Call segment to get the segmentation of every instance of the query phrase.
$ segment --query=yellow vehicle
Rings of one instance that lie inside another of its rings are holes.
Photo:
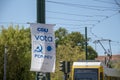
[[[105,67],[103,63],[102,62],[94,61],[82,61],[78,62],[73,62],[72,69],[71,73],[72,71],[72,80],[117,80],[117,79],[120,80],[120,77],[119,79],[120,75],[120,72],[115,73],[117,72],[116,71],[112,69]],[[114,79],[115,77],[116,79]]]

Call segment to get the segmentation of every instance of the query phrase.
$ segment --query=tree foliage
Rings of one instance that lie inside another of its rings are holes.
[[[85,60],[85,49],[84,47],[85,43],[85,39],[83,35],[79,32],[74,32],[68,33],[66,29],[64,28],[59,28],[59,29],[55,31],[56,45],[57,45],[56,54],[57,59],[56,64],[56,73],[51,75],[54,75],[52,76],[52,80],[62,80],[63,77],[59,75],[61,75],[61,74],[59,70],[59,61],[72,61],[70,62],[81,60]],[[93,60],[96,56],[97,58],[97,52],[95,52],[93,48],[89,46],[88,47],[88,51],[89,55],[88,59],[92,59]]]
[[[30,72],[31,53],[31,44],[30,29],[28,28],[23,28],[25,27],[19,28],[18,24],[16,27],[12,26],[12,25],[7,28],[2,27],[0,34],[0,79],[3,79],[3,72],[4,56],[4,46],[7,45],[7,80],[34,80],[35,78],[35,74],[32,72]],[[56,72],[51,75],[51,80],[62,80],[62,74],[59,70],[59,61],[63,60],[67,61],[71,61],[71,62],[80,60],[84,60],[85,58],[85,51],[84,46],[85,40],[83,35],[79,32],[74,32],[68,33],[68,31],[64,28],[59,28],[59,29],[55,31],[56,49],[56,58],[57,56],[56,63]],[[88,46],[89,58],[90,59],[94,59],[97,55],[97,54],[93,49],[92,47]]]
[[[83,36],[80,32],[73,32],[71,33],[67,36],[67,38],[68,40],[73,47],[77,46],[81,46],[82,49],[84,46],[85,40]]]
[[[59,28],[59,29],[55,31],[56,44],[57,47],[59,44],[65,44],[65,41],[66,37],[68,34],[67,30],[63,28]]]
[[[90,46],[88,46],[88,60],[94,60],[98,55],[96,51]]]
[[[20,30],[19,26],[14,26],[16,27],[10,26],[9,25],[8,29],[3,27],[1,32],[0,35],[0,55],[2,55],[0,59],[1,59],[0,73],[1,71],[2,73],[0,75],[2,75],[0,78],[1,79],[3,79],[3,60],[4,49],[4,45],[7,45],[8,49],[7,47],[7,80],[32,80],[32,75],[34,74],[30,74],[29,68],[30,64],[30,60],[31,56],[30,51],[30,30],[28,29],[21,28]]]
[[[120,71],[120,60],[119,60],[115,62],[111,62],[112,68],[114,68]]]

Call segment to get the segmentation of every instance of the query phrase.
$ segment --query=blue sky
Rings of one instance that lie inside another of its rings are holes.
[[[120,54],[120,35],[119,37],[120,31],[119,33],[120,27],[120,7],[116,4],[115,0],[46,0],[46,23],[49,24],[56,24],[55,29],[55,30],[59,28],[59,27],[63,27],[67,29],[70,32],[74,31],[78,31],[84,34],[84,27],[88,27],[88,37],[92,38],[91,39],[88,44],[94,47],[95,44],[93,43],[95,40],[108,39],[112,40],[111,44],[112,46],[112,50],[113,54]],[[29,23],[28,25],[27,22],[33,23],[36,22],[36,0],[0,0],[0,26],[3,25],[7,26],[11,24],[16,25],[16,24],[23,25],[29,27]],[[104,51],[98,43],[96,46],[96,50],[99,54],[103,55],[104,53]],[[105,48],[107,49],[109,48],[107,40],[106,42],[102,42]],[[120,2],[119,0],[116,0],[119,4]]]

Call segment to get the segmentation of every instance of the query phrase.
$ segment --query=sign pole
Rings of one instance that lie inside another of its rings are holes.
[[[88,45],[87,40],[87,27],[85,27],[85,50],[86,56],[86,60],[88,60],[88,54],[87,56],[88,51],[87,46]]]
[[[45,0],[37,0],[37,23],[41,23],[45,24]],[[40,76],[38,74],[42,74],[43,77],[44,75],[46,76],[39,80],[50,80],[50,73],[47,73],[37,72],[37,77]],[[37,79],[37,80],[38,80],[39,79]]]
[[[2,80],[6,80],[6,71],[7,73],[6,69],[7,59],[7,45],[5,43],[5,47],[4,56],[4,78],[3,76],[4,79]]]

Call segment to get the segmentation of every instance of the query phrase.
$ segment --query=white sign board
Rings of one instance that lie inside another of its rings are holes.
[[[33,23],[31,24],[30,24],[32,44],[32,54],[31,65],[31,69],[30,69],[31,71],[42,72],[54,72],[55,70],[56,53],[55,46],[55,40],[53,28],[54,25],[48,24],[41,24],[37,23]]]

